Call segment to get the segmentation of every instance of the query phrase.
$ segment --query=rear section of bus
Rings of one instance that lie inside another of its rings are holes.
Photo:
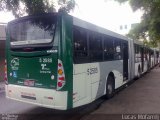
[[[61,19],[59,22],[58,14],[50,14],[41,15],[26,17],[13,21],[8,24],[7,31],[6,55],[6,68],[5,66],[6,74],[5,78],[6,82],[6,94],[7,98],[30,103],[46,107],[65,110],[67,108],[68,94],[68,90],[60,90],[66,85],[65,76],[63,61],[59,57],[59,40],[61,39],[61,35],[60,31],[62,31],[59,26],[61,26]]]

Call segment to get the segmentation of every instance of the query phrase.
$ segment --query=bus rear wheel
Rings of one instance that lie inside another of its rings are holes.
[[[114,85],[114,78],[112,76],[108,76],[106,87],[106,95],[105,95],[107,99],[109,99],[113,97],[114,95],[115,90]]]

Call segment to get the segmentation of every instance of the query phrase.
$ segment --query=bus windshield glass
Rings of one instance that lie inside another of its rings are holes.
[[[9,29],[11,47],[12,46],[31,45],[40,44],[44,44],[51,43],[53,39],[55,31],[57,18],[56,19],[56,15],[52,14],[53,15],[48,15],[42,16],[32,17],[20,20],[18,22],[14,22],[10,24],[9,25]]]

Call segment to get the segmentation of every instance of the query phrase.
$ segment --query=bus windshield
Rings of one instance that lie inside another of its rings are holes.
[[[14,22],[10,24],[9,25],[10,42],[11,46],[31,45],[37,44],[41,44],[48,43],[52,42],[54,36],[56,24],[56,15],[52,14],[54,15],[48,15],[42,16],[32,17],[25,19],[19,20],[18,22]]]

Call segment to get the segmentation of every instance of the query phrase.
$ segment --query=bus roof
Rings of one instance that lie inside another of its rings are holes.
[[[140,45],[144,46],[143,45],[143,42],[142,41],[134,40],[134,43]]]

